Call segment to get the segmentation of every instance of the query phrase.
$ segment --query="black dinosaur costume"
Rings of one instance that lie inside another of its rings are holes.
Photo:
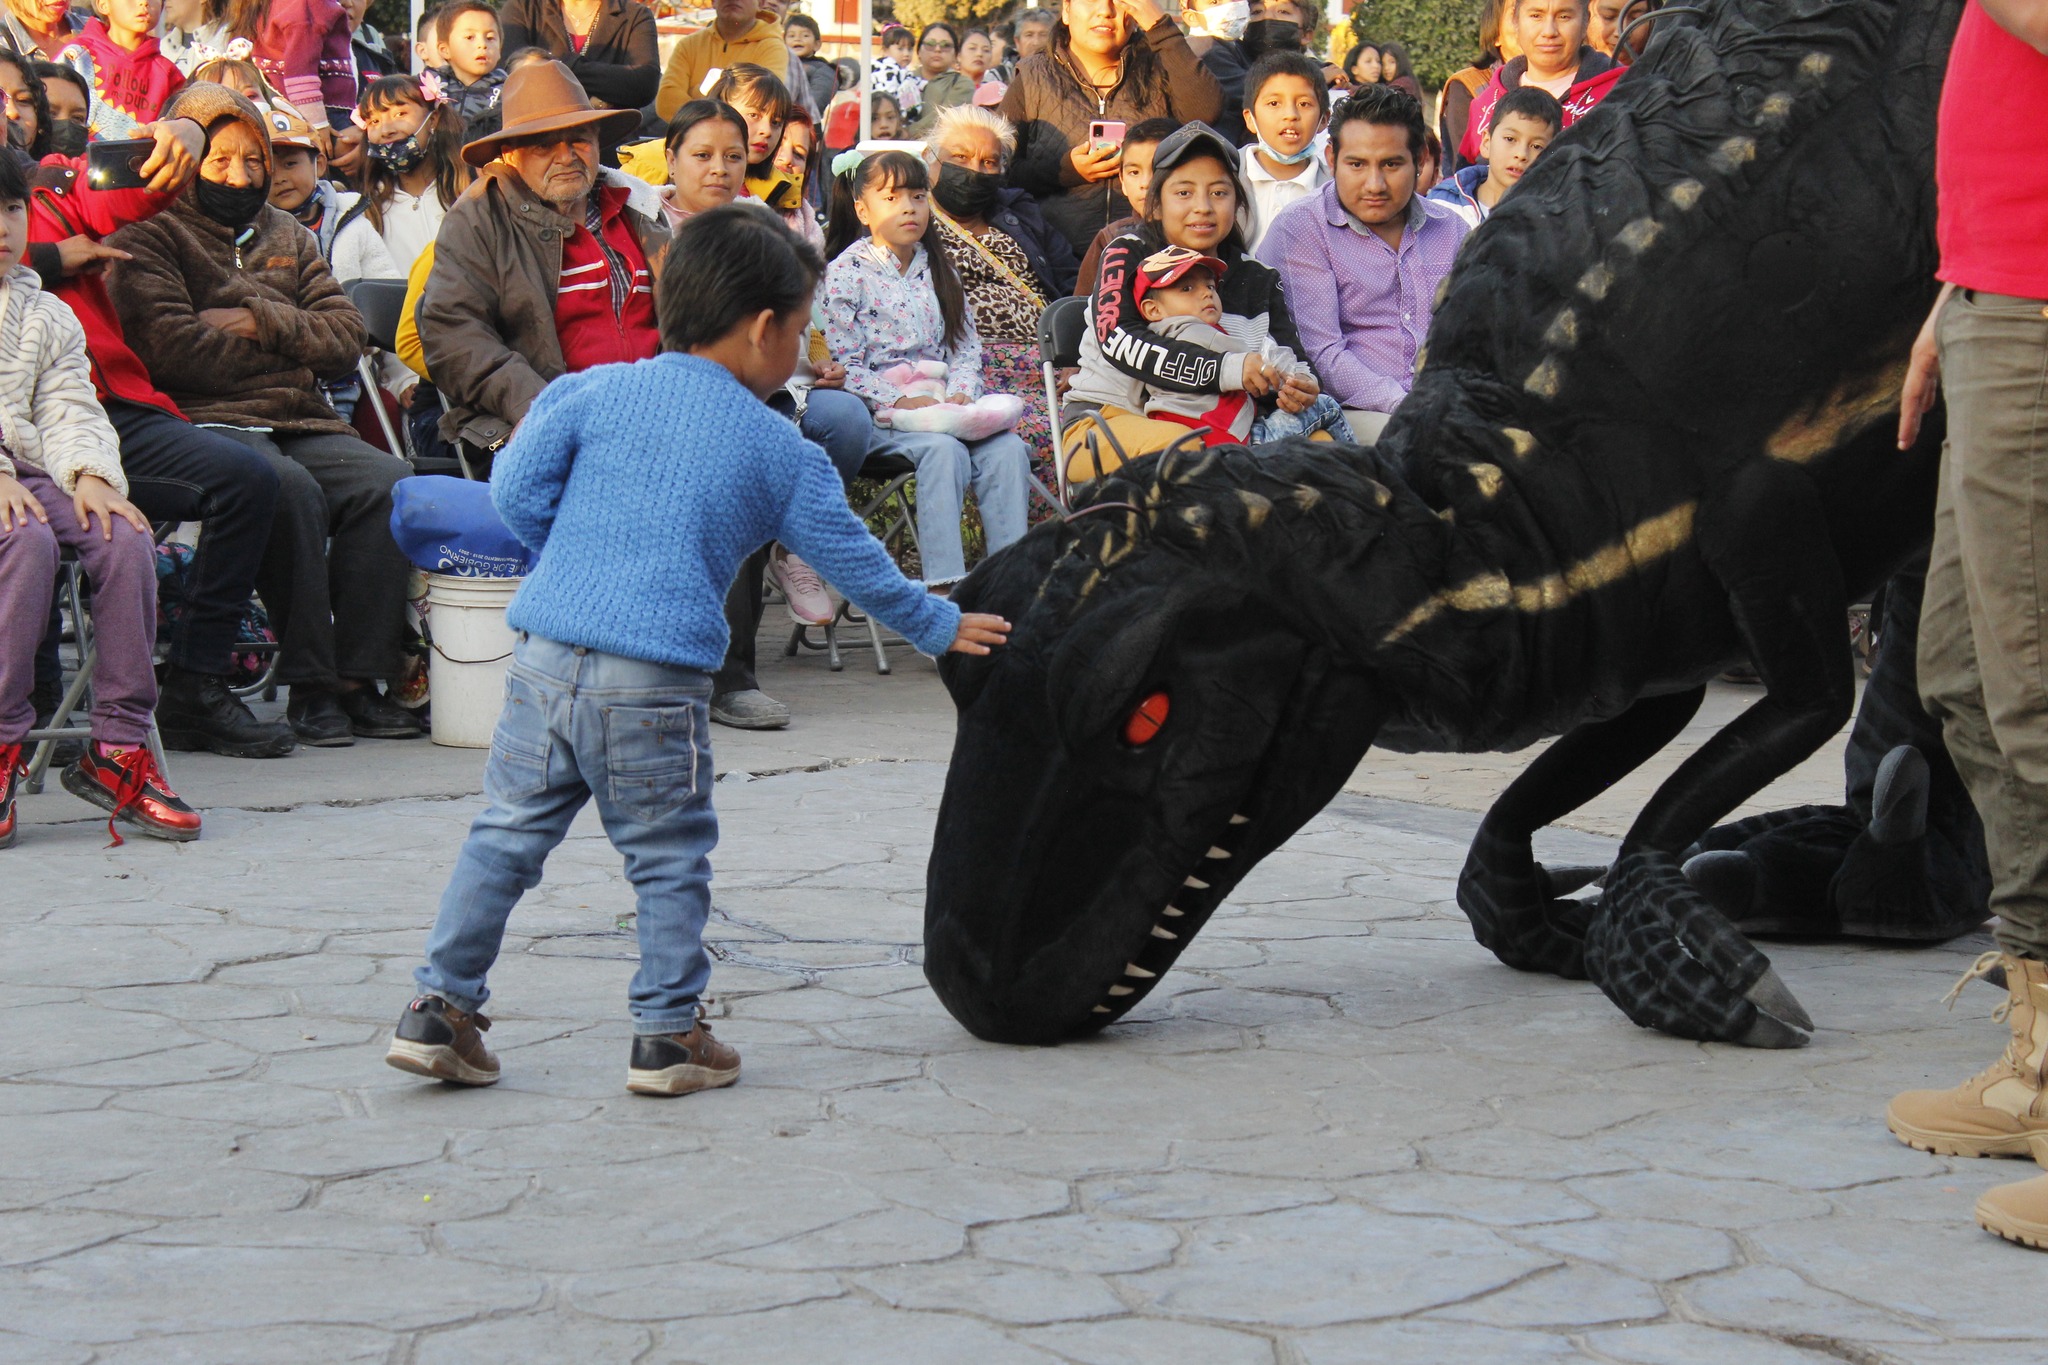
[[[985,660],[950,655],[941,666],[961,719],[927,879],[926,972],[942,1002],[978,1036],[1045,1043],[1109,1023],[1142,997],[1243,875],[1330,799],[1371,744],[1402,750],[1510,750],[1559,734],[1485,816],[1458,887],[1478,939],[1511,966],[1591,979],[1636,1022],[1691,1037],[1790,1047],[1813,1027],[1762,955],[1686,877],[1680,863],[1717,820],[1809,754],[1848,721],[1854,690],[1844,614],[1927,541],[1941,428],[1931,421],[1911,452],[1894,449],[1891,418],[1909,345],[1934,296],[1933,134],[1939,86],[1960,0],[1709,0],[1700,16],[1673,15],[1602,106],[1561,138],[1467,244],[1440,302],[1414,389],[1373,451],[1314,444],[1167,451],[1102,479],[1084,508],[988,560],[956,594],[963,608],[1009,616],[1012,643]],[[1671,740],[1697,710],[1707,680],[1746,655],[1766,682],[1765,696],[1693,754],[1644,806],[1595,900],[1533,861],[1531,833],[1595,796]]]
[[[1915,658],[1926,559],[1922,555],[1887,584],[1877,628],[1878,652],[1845,752],[1846,798],[1843,805],[1798,807],[1752,817],[1710,830],[1685,866],[1688,876],[1743,933],[1819,937],[1849,936],[1907,943],[1939,943],[1980,926],[1987,917],[1991,882],[1981,821],[1943,743],[1941,730],[1919,702]]]

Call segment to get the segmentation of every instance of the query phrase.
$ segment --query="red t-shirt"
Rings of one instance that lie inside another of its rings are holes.
[[[1973,0],[1968,1],[1953,43],[1939,111],[1937,139],[1939,278],[1963,288],[2048,300],[2048,162],[2035,141],[2048,122],[2048,58],[2002,28]]]
[[[556,326],[567,370],[575,373],[599,364],[629,362],[650,358],[661,350],[652,296],[652,278],[646,257],[623,214],[628,192],[622,187],[600,184],[594,192],[604,235],[602,245],[586,226],[579,226],[563,243],[562,273],[557,287]]]

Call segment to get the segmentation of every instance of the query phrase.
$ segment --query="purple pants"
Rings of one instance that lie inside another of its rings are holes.
[[[31,700],[34,655],[47,627],[61,547],[76,552],[92,587],[92,617],[98,653],[93,676],[91,730],[96,741],[127,746],[145,742],[157,697],[152,657],[155,636],[156,582],[153,538],[115,518],[111,543],[103,538],[97,524],[90,532],[80,527],[70,498],[39,469],[17,465],[15,476],[42,505],[50,520],[0,532],[0,745],[20,743],[35,722]]]

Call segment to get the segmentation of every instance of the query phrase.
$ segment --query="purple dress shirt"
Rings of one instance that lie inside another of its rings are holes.
[[[1436,292],[1469,228],[1448,206],[1417,196],[1412,200],[1398,251],[1350,216],[1339,204],[1335,182],[1278,214],[1259,254],[1279,271],[1304,350],[1328,392],[1346,408],[1390,413],[1410,389],[1418,354],[1427,334]]]

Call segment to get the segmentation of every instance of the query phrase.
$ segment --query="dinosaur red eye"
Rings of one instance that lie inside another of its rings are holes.
[[[1133,747],[1142,747],[1154,739],[1165,723],[1170,709],[1169,695],[1163,689],[1146,696],[1133,709],[1126,720],[1123,729],[1123,739]]]

